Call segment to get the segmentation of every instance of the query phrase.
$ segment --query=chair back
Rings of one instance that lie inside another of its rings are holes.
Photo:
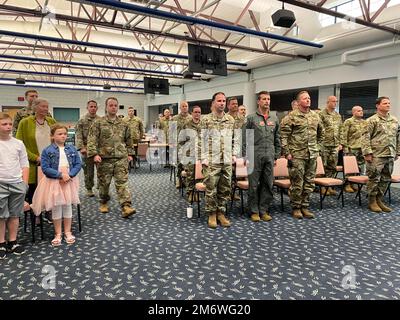
[[[285,158],[280,158],[276,160],[276,164],[273,169],[273,173],[275,178],[280,177],[289,177],[288,164],[288,160]]]
[[[353,156],[344,156],[343,159],[343,167],[344,175],[348,175],[350,174],[357,175],[360,173],[356,157],[356,156],[351,155]]]
[[[316,176],[324,176],[325,174],[323,162],[321,157],[319,155],[317,158],[317,165],[316,172]]]
[[[149,145],[148,143],[139,143],[138,146],[137,155],[141,160],[145,160],[147,155],[147,152]]]
[[[201,161],[196,161],[195,168],[195,180],[200,180],[204,179],[204,177],[202,173],[202,166]]]
[[[239,179],[246,178],[248,175],[247,166],[245,166],[245,162],[243,158],[238,158],[236,161],[235,171],[235,175],[237,179]]]

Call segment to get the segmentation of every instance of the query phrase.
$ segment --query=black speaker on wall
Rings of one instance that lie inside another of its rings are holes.
[[[290,28],[296,20],[294,13],[290,10],[280,9],[281,10],[277,10],[273,15],[272,13],[272,20],[274,25],[277,26],[281,27]]]
[[[124,105],[119,105],[119,109],[124,109]]]

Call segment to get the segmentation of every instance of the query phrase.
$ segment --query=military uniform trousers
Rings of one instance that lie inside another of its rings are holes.
[[[195,165],[190,163],[189,163],[183,167],[186,173],[186,177],[185,177],[184,181],[187,191],[187,195],[194,190],[195,182]]]
[[[333,146],[325,146],[322,155],[322,159],[324,164],[325,176],[330,178],[334,178],[336,173],[336,168],[338,161],[338,152],[337,147]]]
[[[251,213],[256,213],[263,214],[267,212],[270,205],[273,199],[273,172],[274,160],[271,155],[265,156],[259,156],[255,155],[255,161],[253,170],[248,176],[249,185],[248,196],[248,200],[249,206]],[[270,154],[273,154],[272,150]]]
[[[215,213],[217,211],[225,213],[226,209],[225,207],[226,203],[230,200],[231,194],[232,168],[232,164],[211,164],[208,166],[203,168],[202,172],[204,177],[203,183],[204,183],[206,187],[205,198],[205,210],[208,215]]]
[[[102,158],[101,164],[100,162],[97,167],[97,172],[99,192],[100,202],[102,203],[106,203],[110,200],[109,191],[110,184],[113,177],[117,195],[120,205],[131,204],[131,194],[128,187],[128,159],[124,157],[125,158]]]
[[[366,162],[366,169],[369,180],[367,184],[367,191],[370,196],[382,196],[385,192],[388,187],[391,180],[391,175],[393,171],[394,161],[393,157],[387,157],[383,158],[373,158],[372,163]]]
[[[294,158],[296,159],[292,159],[292,165],[289,169],[289,175],[291,184],[290,191],[290,201],[293,209],[301,209],[302,207],[307,208],[309,207],[310,195],[313,191],[316,184],[312,181],[315,177],[316,171],[316,158],[310,159],[298,159]]]
[[[92,189],[94,185],[94,175],[95,169],[94,158],[92,157],[86,157],[82,156],[83,164],[84,177],[85,187],[88,190],[92,190]]]

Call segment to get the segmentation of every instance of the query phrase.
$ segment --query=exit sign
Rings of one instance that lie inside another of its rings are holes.
[[[18,97],[18,101],[25,101],[24,97]]]

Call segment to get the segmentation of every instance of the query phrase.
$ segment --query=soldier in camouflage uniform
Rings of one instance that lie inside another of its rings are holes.
[[[185,184],[187,192],[187,197],[188,201],[192,203],[197,200],[192,197],[194,197],[195,175],[195,162],[197,158],[196,153],[198,141],[200,134],[200,128],[201,108],[198,106],[194,106],[191,115],[184,125],[180,132],[178,140],[179,142],[182,155],[181,161],[183,166],[186,173]]]
[[[235,129],[242,129],[245,124],[246,118],[238,113],[238,101],[236,97],[229,97],[227,101],[228,114],[234,118],[235,122]]]
[[[131,136],[133,145],[137,146],[139,142],[144,136],[144,128],[142,120],[138,117],[134,115],[135,111],[133,107],[128,107],[128,114],[124,119],[124,120],[128,125],[131,131]],[[133,166],[136,166],[136,153],[135,153],[133,161]]]
[[[342,149],[342,145],[340,143],[340,137],[342,125],[342,119],[339,113],[338,114],[335,110],[337,103],[337,98],[334,96],[329,96],[327,100],[327,104],[325,108],[319,113],[321,119],[324,127],[325,137],[321,148],[322,152],[322,159],[324,164],[324,168],[326,177],[330,178],[334,178],[336,173],[336,168],[338,160],[338,151]],[[330,187],[329,187],[327,191],[323,188],[321,188],[321,192],[330,195],[336,195],[336,191]]]
[[[230,227],[230,222],[225,216],[225,208],[226,202],[230,199],[232,174],[232,162],[235,162],[239,149],[239,138],[234,134],[235,124],[234,119],[229,115],[224,113],[226,98],[224,93],[218,92],[212,96],[212,108],[213,112],[202,117],[200,125],[201,131],[201,135],[198,145],[198,154],[200,155],[203,167],[204,183],[206,187],[205,203],[205,209],[208,216],[208,227],[217,228],[217,219],[223,227]]]
[[[35,90],[29,90],[25,92],[25,98],[28,103],[27,107],[25,107],[20,110],[15,114],[13,122],[12,135],[14,138],[16,135],[19,123],[22,119],[31,115],[35,113],[34,112],[32,105],[33,101],[38,98],[38,92]]]
[[[287,120],[281,128],[281,145],[284,156],[288,159],[289,173],[291,183],[290,192],[290,199],[293,210],[293,217],[300,219],[304,217],[309,218],[315,217],[308,209],[310,195],[314,189],[315,185],[313,181],[316,171],[316,160],[319,154],[319,145],[324,139],[324,131],[321,119],[316,112],[310,110],[311,100],[307,91],[302,91],[297,96],[297,100],[299,104],[298,110],[291,112]]]
[[[281,149],[279,130],[279,123],[276,117],[269,116],[270,94],[266,91],[261,91],[258,95],[257,99],[258,109],[256,113],[248,116],[244,130],[253,130],[254,138],[254,168],[248,167],[248,179],[249,183],[248,202],[251,212],[251,219],[253,222],[266,221],[270,221],[272,218],[268,212],[269,207],[273,199],[273,169],[275,160],[280,157]],[[247,142],[244,138],[245,142],[244,147],[244,155],[247,148]],[[245,132],[242,136],[246,137]]]
[[[159,119],[158,126],[158,130],[159,128],[162,132],[162,138],[159,137],[159,142],[169,144],[169,133],[170,129],[169,128],[171,119],[170,115],[171,113],[170,111],[167,107],[163,112],[163,116]],[[166,151],[166,162],[167,162],[164,167],[169,167],[169,148],[167,148]]]
[[[291,103],[291,106],[292,110],[288,112],[288,114],[283,117],[280,123],[280,127],[281,127],[287,122],[289,118],[289,114],[293,111],[298,109],[298,104],[297,100],[293,100]]]
[[[129,128],[126,122],[117,117],[118,107],[118,99],[111,97],[106,100],[106,115],[95,121],[89,130],[88,143],[88,157],[94,157],[94,161],[97,165],[97,173],[99,190],[100,206],[100,212],[105,213],[109,211],[107,202],[110,200],[109,191],[109,187],[113,176],[117,193],[122,210],[122,217],[126,218],[135,213],[136,211],[131,205],[131,194],[128,187],[128,162],[132,160],[133,150],[133,146]]]
[[[188,120],[189,121],[191,118],[189,112],[189,106],[187,102],[185,101],[181,101],[180,106],[180,112],[179,114],[172,117],[171,121],[176,122],[176,134],[179,140],[179,135]],[[176,188],[180,188],[181,186],[181,174],[183,169],[183,165],[180,162],[180,146],[178,143],[177,172]]]
[[[387,97],[379,97],[376,102],[377,113],[367,119],[365,125],[361,143],[361,147],[366,163],[367,174],[369,178],[367,185],[367,190],[369,198],[369,203],[368,208],[374,212],[391,212],[392,210],[383,201],[383,196],[390,183],[393,170],[394,162],[400,154],[400,133],[398,120],[393,116],[389,114],[390,108],[390,99]]]
[[[245,106],[244,105],[240,105],[238,108],[238,114],[243,117],[246,118],[246,115],[247,111]]]
[[[78,122],[76,126],[76,133],[75,137],[76,141],[76,147],[80,152],[82,156],[84,173],[84,177],[86,190],[86,195],[90,197],[95,196],[92,189],[94,185],[94,176],[95,166],[92,157],[87,157],[87,140],[90,128],[94,122],[96,120],[100,118],[97,114],[98,107],[96,101],[91,100],[87,102],[87,107],[88,113],[82,118]]]
[[[342,128],[341,137],[341,143],[343,147],[344,155],[352,155],[356,157],[361,174],[364,170],[365,161],[361,149],[361,139],[363,132],[363,125],[365,124],[365,120],[363,118],[363,108],[360,106],[354,106],[352,109],[352,117],[344,121]],[[345,190],[347,192],[352,193],[358,190],[357,187],[353,187],[350,183],[346,183]]]

